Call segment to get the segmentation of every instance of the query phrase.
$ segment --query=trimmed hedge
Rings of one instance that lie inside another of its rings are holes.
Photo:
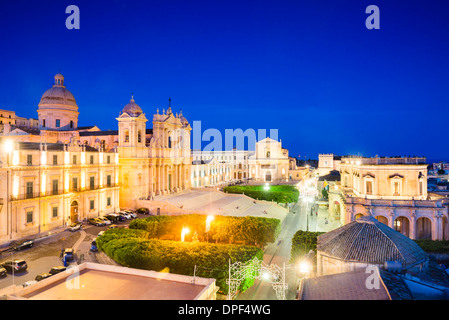
[[[110,229],[97,239],[98,248],[118,263],[124,266],[142,269],[160,271],[168,268],[171,273],[193,276],[195,266],[197,266],[196,275],[216,279],[216,283],[220,288],[220,293],[226,294],[228,290],[227,286],[229,258],[232,264],[237,261],[246,262],[256,257],[261,260],[263,259],[263,251],[257,247],[241,245],[216,244],[197,242],[184,242],[150,239],[150,234],[144,230],[121,229]],[[254,279],[245,279],[239,289],[243,292],[254,283]]]
[[[425,252],[430,253],[449,253],[449,240],[414,240]]]
[[[298,230],[294,235],[292,239],[291,257],[290,260],[293,264],[299,257],[306,255],[311,250],[316,251],[317,243],[317,237],[325,232],[312,232],[308,231]]]
[[[153,216],[135,220],[130,223],[129,228],[138,230],[138,229],[147,231],[150,238],[159,238],[165,235],[173,235],[176,240],[180,238],[182,228],[187,227],[190,229],[189,238],[196,232],[199,238],[205,239],[209,235],[209,239],[224,242],[230,242],[241,241],[247,244],[253,244],[264,245],[275,241],[281,230],[281,220],[273,218],[255,217],[248,216],[244,217],[226,216],[215,215],[210,227],[210,231],[206,235],[205,228],[206,215],[194,214],[189,215],[167,216]]]
[[[290,185],[272,185],[269,190],[265,190],[263,185],[258,185],[256,186],[232,186],[224,187],[223,190],[224,192],[236,194],[243,194],[252,198],[256,199],[269,201],[273,201],[277,203],[292,203],[297,202],[299,197],[299,193],[298,189],[294,186]]]

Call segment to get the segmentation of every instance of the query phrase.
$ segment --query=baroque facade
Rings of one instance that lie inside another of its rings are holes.
[[[329,187],[329,212],[331,221],[340,220],[342,225],[349,223],[363,216],[372,216],[397,231],[413,239],[449,239],[448,210],[448,198],[427,192],[427,166],[425,158],[414,157],[410,158],[406,157],[393,158],[377,157],[372,158],[354,157],[342,157],[340,167],[341,180]]]
[[[136,200],[150,200],[155,196],[178,192],[195,187],[215,186],[239,180],[250,179],[257,182],[283,183],[299,177],[302,172],[288,156],[288,150],[284,149],[281,142],[268,138],[256,142],[254,151],[238,150],[205,152],[191,150],[190,142],[192,128],[182,112],[176,113],[172,111],[170,98],[167,110],[158,111],[149,119],[133,98],[124,106],[117,116],[118,129],[104,131],[95,125],[78,126],[79,109],[74,96],[66,87],[64,76],[56,73],[53,86],[44,92],[38,104],[38,119],[27,119],[16,116],[14,111],[0,110],[0,144],[8,151],[1,154],[0,171],[4,179],[0,180],[0,241],[12,240],[52,230],[72,223],[118,211],[122,208],[134,208]],[[150,119],[153,128],[146,128]]]

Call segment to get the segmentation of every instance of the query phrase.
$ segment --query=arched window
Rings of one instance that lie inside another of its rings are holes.
[[[125,131],[125,137],[124,142],[129,142],[129,131]]]
[[[142,141],[141,136],[141,131],[138,131],[138,143],[141,143],[141,139]]]
[[[170,135],[168,138],[168,148],[171,148],[172,147],[172,143]]]
[[[270,158],[270,151],[267,151],[266,156],[268,158]]]

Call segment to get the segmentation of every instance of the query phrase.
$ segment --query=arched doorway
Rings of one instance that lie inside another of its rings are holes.
[[[78,203],[77,201],[73,201],[71,204],[70,211],[70,218],[72,223],[74,222],[78,222],[78,216],[79,218],[78,211]]]
[[[388,219],[384,216],[381,215],[374,217],[380,222],[388,226]]]
[[[269,170],[267,173],[266,171],[265,180],[265,181],[270,182],[271,180],[271,173]]]
[[[397,218],[394,221],[394,229],[404,235],[408,237],[409,237],[409,233],[410,227],[409,220],[405,217],[402,216]]]
[[[356,213],[354,220],[356,220],[364,216],[363,214],[359,213],[357,215]]]
[[[432,239],[432,224],[430,219],[425,217],[422,217],[417,219],[416,223],[417,235],[417,239]]]

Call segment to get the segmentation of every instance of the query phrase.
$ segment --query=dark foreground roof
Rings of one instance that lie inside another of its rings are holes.
[[[387,261],[400,261],[405,269],[418,263],[426,261],[428,258],[427,254],[411,239],[380,222],[376,219],[369,216],[364,216],[348,224],[319,236],[317,246],[317,250],[331,257],[348,262],[356,262],[382,265]]]

